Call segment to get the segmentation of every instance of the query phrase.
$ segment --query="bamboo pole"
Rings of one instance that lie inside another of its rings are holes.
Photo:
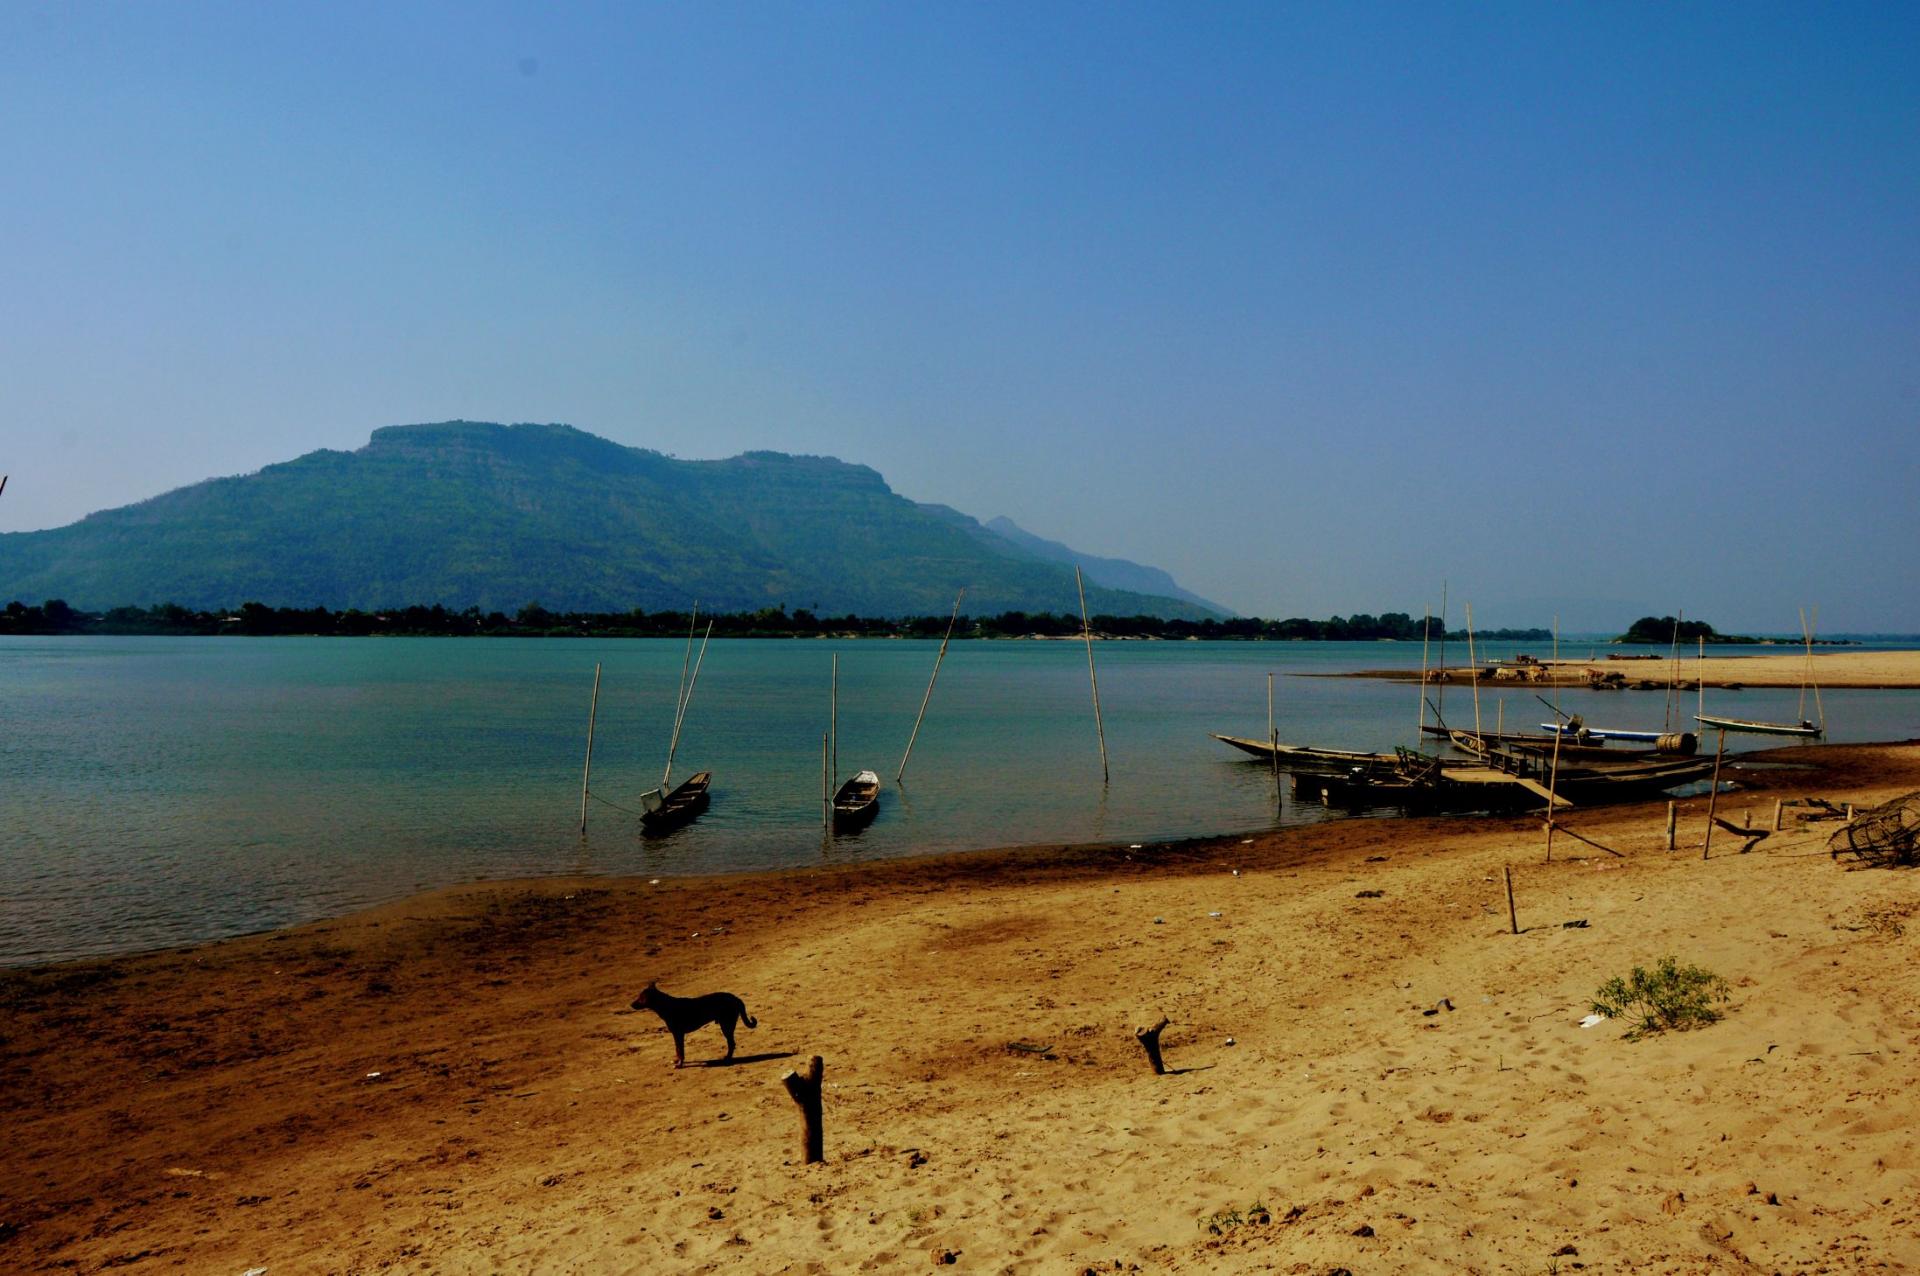
[[[587,828],[590,773],[597,713],[597,698],[601,675],[601,665],[597,661],[595,669],[585,760],[583,771],[580,824],[580,832],[584,835]]]
[[[1718,793],[1718,785],[1726,735],[1725,728],[1720,728],[1717,743],[1705,838],[1703,842],[1703,861],[1707,859],[1710,851]]]
[[[1705,680],[1704,657],[1704,634],[1698,637],[1697,654],[1697,706],[1696,721],[1697,725],[1705,726],[1698,722],[1698,717],[1704,714],[1704,686]]]
[[[1520,933],[1517,924],[1517,919],[1511,869],[1510,865],[1504,865],[1503,870],[1504,874],[1506,899],[1509,911],[1510,933],[1516,935]]]
[[[838,772],[837,761],[837,675],[838,657],[836,652],[832,659],[832,670],[830,686],[830,723],[829,734],[831,753],[831,773],[832,781],[837,783]]]
[[[1669,680],[1666,701],[1666,713],[1665,730],[1671,731],[1676,706],[1676,698],[1678,659],[1677,654],[1678,632],[1684,613],[1682,609],[1676,617],[1672,632],[1670,651]]]
[[[689,705],[703,663],[713,623],[710,619],[706,633],[702,640],[699,656],[694,665],[692,677],[687,683],[676,720],[665,771],[661,785],[661,793],[663,798],[668,791],[672,769],[686,709]]]
[[[1813,625],[1817,625],[1817,606],[1812,612],[1813,620],[1810,626],[1805,610],[1802,609],[1801,617],[1806,654],[1806,668],[1801,695],[1801,710],[1800,721],[1806,721],[1804,714],[1804,705],[1807,681],[1812,681],[1819,724],[1823,737],[1825,728],[1824,711],[1818,681],[1814,674],[1814,661],[1811,636]]]
[[[1429,658],[1432,613],[1429,605],[1423,623],[1423,641],[1421,691],[1417,708],[1417,728],[1413,746],[1420,749],[1424,736],[1424,714],[1426,706],[1425,688],[1428,680]]]
[[[1480,708],[1479,689],[1479,671],[1474,649],[1474,637],[1470,602],[1466,607],[1466,620],[1472,685],[1474,701],[1475,725],[1475,735],[1483,734]]]
[[[1267,700],[1268,740],[1271,751],[1270,757],[1274,779],[1277,785],[1279,780],[1277,741],[1277,731],[1274,717],[1273,674],[1269,671],[1266,676],[1267,686]]]
[[[1676,850],[1677,803],[1671,799],[1667,805],[1667,816],[1665,832],[1665,850],[1670,851]]]
[[[1559,698],[1561,672],[1559,666],[1558,631],[1558,619],[1556,614],[1554,620],[1553,655],[1554,670],[1553,681],[1554,698],[1553,707],[1557,720],[1565,720],[1560,711],[1560,696]]]
[[[1443,594],[1441,616],[1441,632],[1439,652],[1439,668],[1444,674],[1446,666],[1447,617],[1448,609],[1448,582],[1443,578]],[[1446,683],[1444,677],[1438,687],[1435,709],[1437,719],[1444,725],[1444,694]]]
[[[1556,725],[1548,794],[1548,802],[1546,818],[1546,860],[1550,863],[1556,824],[1555,812],[1558,764],[1564,732]],[[1558,620],[1556,614],[1554,622],[1554,650],[1557,667],[1558,635]],[[1556,677],[1556,699],[1558,682]]]
[[[1109,782],[1110,776],[1107,751],[1104,739],[1104,729],[1099,700],[1090,625],[1084,595],[1084,586],[1080,568],[1076,565],[1076,582],[1083,619],[1083,631],[1087,652],[1093,703],[1102,762],[1103,784]]]
[[[956,623],[958,613],[965,590],[963,586],[957,596],[948,627],[936,657],[936,662],[907,746],[896,775],[896,783],[900,782],[909,759],[931,697],[940,668]]]
[[[823,828],[829,828],[831,823],[831,800],[829,778],[829,751],[828,734],[823,732],[822,739],[821,770],[821,804]]]

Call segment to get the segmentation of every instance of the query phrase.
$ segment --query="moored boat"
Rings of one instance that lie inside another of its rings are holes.
[[[1385,773],[1392,771],[1397,762],[1395,754],[1361,752],[1274,742],[1210,733],[1214,739],[1264,761],[1277,762],[1279,769],[1298,774],[1335,775],[1344,777],[1356,770]]]
[[[642,796],[643,810],[640,817],[643,833],[657,835],[671,831],[691,821],[708,807],[712,775],[711,771],[701,771],[694,774],[670,791],[652,790]]]
[[[877,815],[880,784],[878,774],[870,769],[858,772],[842,784],[832,798],[832,817],[835,828],[852,828],[869,822]]]
[[[1735,733],[1773,735],[1812,739],[1820,739],[1824,733],[1822,727],[1804,719],[1797,724],[1789,724],[1750,720],[1714,715],[1697,714],[1694,719],[1707,728]]]

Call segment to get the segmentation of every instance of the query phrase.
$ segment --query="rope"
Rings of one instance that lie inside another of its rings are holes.
[[[643,817],[645,813],[622,805],[604,798],[589,791],[587,796],[595,801],[612,808],[637,817]]]

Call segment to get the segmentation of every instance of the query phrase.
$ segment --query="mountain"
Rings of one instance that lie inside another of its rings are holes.
[[[511,610],[533,601],[557,610],[661,610],[699,601],[707,610],[740,611],[772,606],[880,616],[944,613],[963,584],[970,613],[1076,609],[1071,571],[1002,540],[999,545],[894,493],[875,470],[829,458],[755,452],[719,461],[687,461],[617,444],[565,425],[452,422],[382,428],[356,452],[320,451],[243,476],[210,480],[54,529],[0,535],[0,598],[61,598],[82,609],[175,602],[196,608],[256,601],[269,605],[377,608],[412,603]],[[1200,618],[1208,609],[1184,598],[1105,587],[1089,588],[1088,608],[1108,614]]]
[[[1231,610],[1185,590],[1164,570],[1123,559],[1100,557],[1083,553],[1059,542],[1044,539],[1027,531],[1002,515],[983,523],[986,529],[1040,560],[1079,566],[1086,581],[1110,588],[1179,599],[1212,613],[1226,617],[1236,615]]]

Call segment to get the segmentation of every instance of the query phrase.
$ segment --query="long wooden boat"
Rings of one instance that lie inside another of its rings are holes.
[[[1798,724],[1785,724],[1741,719],[1716,715],[1696,715],[1695,720],[1707,728],[1737,733],[1785,736],[1809,739],[1821,739],[1824,733],[1821,727],[1804,719]]]
[[[1384,774],[1392,771],[1398,761],[1393,753],[1373,753],[1280,743],[1209,733],[1214,739],[1264,761],[1277,762],[1280,769],[1295,774],[1332,775],[1345,776],[1357,768],[1367,772]]]
[[[1556,734],[1585,741],[1620,741],[1638,743],[1656,744],[1674,737],[1691,736],[1691,733],[1595,728],[1583,726],[1571,727],[1567,724],[1541,723],[1541,728],[1548,733],[1549,739]],[[1691,752],[1691,749],[1668,749],[1667,752]]]
[[[1586,758],[1571,762],[1563,755],[1556,770],[1550,758],[1536,750],[1490,749],[1481,757],[1488,767],[1526,778],[1581,806],[1652,795],[1683,784],[1709,778],[1716,765],[1712,757],[1687,757],[1628,755],[1615,760]]]
[[[855,828],[872,820],[877,813],[881,781],[875,771],[864,770],[857,773],[842,784],[832,799],[832,817],[835,828]]]
[[[643,811],[640,817],[643,833],[653,835],[669,832],[690,822],[708,808],[712,775],[709,770],[695,773],[669,792],[654,790],[643,795]]]
[[[1393,766],[1385,771],[1354,771],[1296,779],[1296,787],[1316,788],[1326,805],[1352,808],[1391,807],[1412,811],[1510,811],[1545,803],[1548,791],[1531,778],[1482,764],[1457,764],[1413,750],[1396,749]],[[1562,796],[1555,804],[1566,807],[1572,803]]]

